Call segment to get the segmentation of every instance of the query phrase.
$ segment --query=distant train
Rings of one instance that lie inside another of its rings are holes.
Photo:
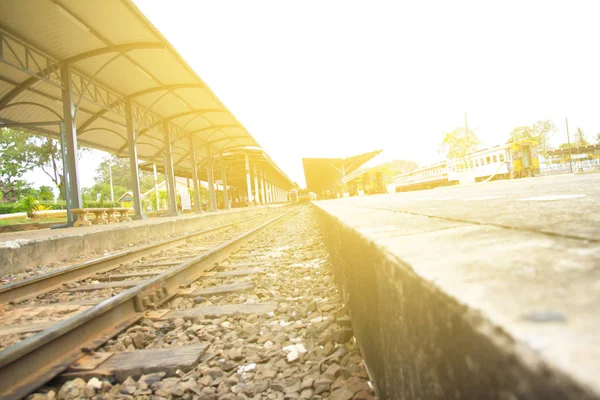
[[[353,177],[347,182],[347,186],[350,197],[361,193],[368,194],[373,194],[390,193],[394,191],[394,187],[389,169],[390,168],[380,166],[372,168],[366,168],[362,170],[357,170]]]
[[[310,202],[316,200],[317,197],[315,193],[310,192],[306,189],[291,189],[289,197],[289,201],[292,203],[305,203]]]
[[[445,161],[418,168],[410,172],[398,175],[393,178],[397,192],[426,189],[453,184],[478,182],[486,180],[519,178],[527,176],[532,176],[539,173],[539,162],[536,142],[528,140],[520,140],[473,152],[462,158]]]

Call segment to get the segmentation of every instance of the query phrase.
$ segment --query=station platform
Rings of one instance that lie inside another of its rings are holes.
[[[315,207],[333,263],[336,280],[350,311],[355,334],[380,394],[385,398],[447,398],[451,398],[540,399],[600,399],[600,336],[597,332],[600,322],[600,174],[543,177],[475,184],[468,186],[315,202]]]
[[[142,220],[85,227],[75,227],[51,230],[47,229],[32,231],[12,232],[0,234],[0,276],[17,273],[27,268],[94,254],[101,255],[117,249],[192,231],[233,222],[266,212],[277,205],[229,209],[212,213],[208,212],[200,214],[185,214],[175,217],[161,217]]]

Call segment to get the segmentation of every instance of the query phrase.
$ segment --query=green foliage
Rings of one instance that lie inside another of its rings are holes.
[[[98,198],[108,201],[110,200],[110,183],[95,183],[92,187],[83,189],[82,192],[82,197],[87,200],[92,201],[97,201]],[[118,200],[126,191],[127,193],[127,188],[122,186],[113,186],[115,200]]]
[[[36,166],[36,147],[31,135],[26,133],[10,129],[0,128],[0,159],[0,189],[2,196],[2,202],[9,202],[14,201],[20,196],[22,189],[29,186],[25,181],[20,179],[22,175]]]
[[[578,127],[576,131],[574,141],[576,146],[581,147],[587,146],[590,144],[585,137],[585,135],[582,129]]]
[[[40,167],[45,174],[52,180],[59,190],[59,197],[65,200],[65,182],[62,167],[62,155],[59,141],[55,139],[37,136],[32,134],[4,128],[0,130],[0,152],[2,156],[0,160],[0,188],[2,192],[2,202],[14,201],[22,195],[31,195],[49,200],[54,198],[51,189],[38,191],[31,189],[27,183],[18,180],[24,173],[36,167]],[[85,153],[87,149],[79,148],[80,155]]]
[[[146,199],[148,200],[150,206],[153,211],[157,211],[156,192],[152,191],[148,196]],[[161,208],[162,206],[163,200],[168,203],[168,195],[166,190],[161,190],[163,191],[158,191],[158,195],[160,206]]]
[[[450,132],[445,133],[438,151],[450,159],[463,158],[477,149],[480,141],[476,134],[471,130],[467,131],[463,128],[459,127]]]
[[[16,212],[15,209],[15,203],[0,203],[0,214],[10,214]]]
[[[110,199],[110,177],[112,173],[112,178],[114,194],[115,199],[120,198],[126,191],[130,190],[130,167],[128,158],[119,158],[115,156],[111,156],[103,161],[98,167],[96,171],[96,176],[94,179],[95,184],[90,188],[84,189],[84,195],[91,200],[96,200],[98,195],[102,198],[106,200]],[[143,193],[154,187],[153,173],[139,170],[139,175],[141,192]],[[159,174],[158,179],[158,184],[164,180],[164,175]]]
[[[59,198],[64,200],[66,197],[66,192],[65,187],[66,183],[64,175],[62,159],[62,149],[58,140],[52,138],[40,137],[35,137],[35,141],[37,148],[36,154],[37,160],[37,164],[42,170],[53,182],[59,190]],[[89,149],[79,146],[78,153],[80,159]]]
[[[521,126],[514,129],[513,130],[510,135],[512,140],[534,140],[538,145],[539,151],[544,155],[548,152],[551,135],[557,131],[557,128],[551,120],[538,120],[531,126]]]
[[[386,168],[389,170],[391,176],[393,176],[412,171],[418,167],[418,163],[414,161],[408,160],[394,160],[383,164],[379,167]]]
[[[56,201],[57,202],[50,201],[46,201],[42,200],[38,203],[47,207],[51,210],[66,210],[66,201],[62,200]]]
[[[570,146],[568,142],[559,145],[559,149],[565,149],[571,147],[571,148],[584,147],[592,144],[587,140],[583,131],[581,128],[577,128],[577,129],[571,141]],[[600,145],[600,134],[597,134],[597,140]]]
[[[117,201],[113,202],[109,201],[83,201],[83,208],[106,208],[121,207],[121,203]]]
[[[42,185],[39,189],[39,195],[38,197],[40,201],[50,201],[54,200],[54,194],[51,187]]]
[[[29,195],[21,198],[15,207],[17,211],[22,212],[26,212],[29,219],[34,217],[34,212],[38,203],[37,199],[33,196]]]

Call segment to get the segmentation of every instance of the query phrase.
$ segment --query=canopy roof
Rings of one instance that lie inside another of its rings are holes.
[[[346,158],[303,158],[303,164],[307,189],[312,192],[318,194],[325,190],[335,191],[345,178],[368,161],[382,152],[382,149],[370,152],[361,154]]]
[[[600,150],[600,144],[592,145],[591,144],[584,146],[579,146],[574,143],[570,149],[568,147],[548,150],[547,153],[550,156],[557,156],[561,155],[562,156],[570,154],[577,154],[594,153]]]
[[[227,186],[240,188],[245,191],[246,187],[245,157],[248,155],[251,171],[252,187],[254,187],[254,166],[268,177],[272,183],[285,190],[289,190],[297,187],[261,148],[247,148],[239,150],[233,150],[225,152],[223,158],[219,157],[213,161],[214,180],[220,184],[223,178],[222,173],[222,165],[225,163]],[[198,166],[198,178],[208,182],[207,173],[207,160],[203,160]],[[140,169],[147,171],[153,171],[152,163],[144,163],[140,165]],[[192,179],[191,170],[178,173],[179,176]],[[164,172],[164,166],[157,166],[158,172]]]
[[[63,65],[71,65],[78,140],[81,144],[123,156],[127,155],[127,139],[125,103],[131,101],[134,126],[137,132],[138,155],[140,159],[163,165],[164,130],[168,129],[172,143],[173,159],[177,174],[191,170],[190,140],[195,140],[197,157],[202,160],[210,145],[212,154],[248,146],[259,146],[256,141],[130,0],[81,1],[77,0],[2,0],[0,4],[0,111],[0,123],[33,123],[62,120],[63,110],[61,92],[66,85],[60,71]],[[59,127],[45,126],[35,130],[54,137],[59,135]]]

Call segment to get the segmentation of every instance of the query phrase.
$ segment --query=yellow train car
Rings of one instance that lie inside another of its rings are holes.
[[[530,140],[519,140],[517,141],[509,142],[507,151],[510,151],[510,158],[508,162],[510,163],[511,178],[516,178],[528,176],[532,176],[540,172],[539,159],[537,146],[537,142]]]

